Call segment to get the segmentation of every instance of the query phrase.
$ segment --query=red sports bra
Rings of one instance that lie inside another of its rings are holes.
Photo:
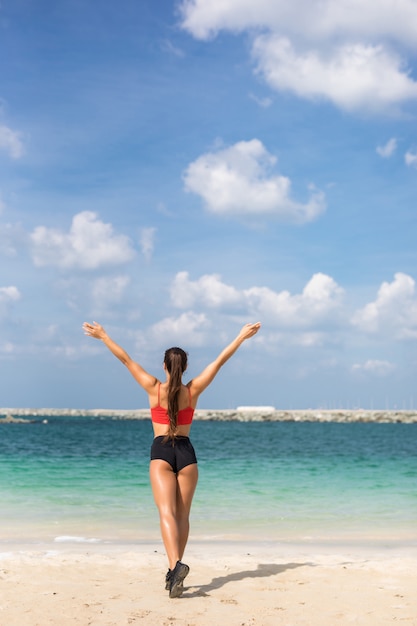
[[[158,405],[150,408],[152,422],[156,423],[161,424],[169,425],[170,421],[167,409],[160,405],[160,389],[161,383],[159,383],[158,390]],[[178,411],[177,418],[177,426],[188,425],[192,423],[194,413],[194,409],[191,405],[191,392],[188,386],[188,388],[190,405],[187,407]]]

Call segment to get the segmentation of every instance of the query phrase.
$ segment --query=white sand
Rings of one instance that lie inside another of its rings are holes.
[[[166,561],[162,546],[158,543],[142,544],[126,553],[126,547],[78,545],[64,546],[51,545],[49,550],[37,550],[36,546],[15,546],[0,556],[0,626],[122,626],[130,624],[148,626],[326,626],[344,625],[379,626],[396,624],[417,625],[417,547],[353,546],[337,544],[326,546],[284,543],[190,542],[185,560],[191,567],[182,598],[170,599],[164,588]]]

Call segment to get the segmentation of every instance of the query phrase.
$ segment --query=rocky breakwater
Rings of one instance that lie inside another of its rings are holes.
[[[206,421],[273,422],[324,422],[347,423],[361,422],[372,423],[417,423],[417,411],[405,410],[365,410],[361,409],[349,410],[342,409],[334,410],[309,409],[303,410],[280,410],[270,406],[261,406],[257,407],[245,406],[234,409],[216,410],[208,410],[198,409],[195,414],[195,420]],[[91,417],[105,419],[150,419],[149,408],[132,410],[120,409],[92,409],[86,410],[80,409],[22,408],[0,408],[0,423],[12,423],[44,420],[50,417],[63,418],[87,418]]]
[[[28,418],[46,418],[50,417],[63,418],[80,418],[87,417],[118,419],[142,419],[149,418],[149,409],[128,410],[124,409],[117,410],[111,409],[66,409],[44,408],[0,408],[0,416],[4,415],[21,421],[28,422]]]
[[[195,419],[218,421],[265,422],[325,422],[348,423],[358,422],[375,423],[417,423],[417,411],[394,411],[372,410],[316,410],[312,409],[302,410],[278,410],[272,407],[241,407],[231,410],[197,410]]]
[[[8,414],[4,417],[0,417],[0,424],[20,424],[37,423],[42,420],[42,423],[47,423],[47,420],[28,419],[19,417],[17,418],[10,414]]]

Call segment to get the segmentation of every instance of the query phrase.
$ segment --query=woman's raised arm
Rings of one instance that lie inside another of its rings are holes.
[[[189,383],[190,389],[193,395],[199,396],[211,383],[221,368],[233,355],[238,349],[244,341],[255,335],[259,330],[261,326],[260,322],[245,324],[237,336],[229,345],[225,347],[215,360],[210,363],[204,370]]]
[[[83,327],[84,333],[88,336],[101,340],[106,346],[127,368],[138,383],[149,393],[156,384],[157,380],[154,376],[150,375],[145,369],[131,358],[126,351],[109,336],[101,325],[96,322],[90,323],[84,322]]]

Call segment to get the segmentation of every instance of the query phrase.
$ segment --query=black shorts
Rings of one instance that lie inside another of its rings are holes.
[[[194,449],[189,438],[185,436],[179,436],[174,439],[174,443],[170,438],[164,443],[165,436],[158,436],[154,438],[151,448],[151,460],[159,459],[168,462],[171,466],[174,473],[177,473],[190,464],[198,463]]]

